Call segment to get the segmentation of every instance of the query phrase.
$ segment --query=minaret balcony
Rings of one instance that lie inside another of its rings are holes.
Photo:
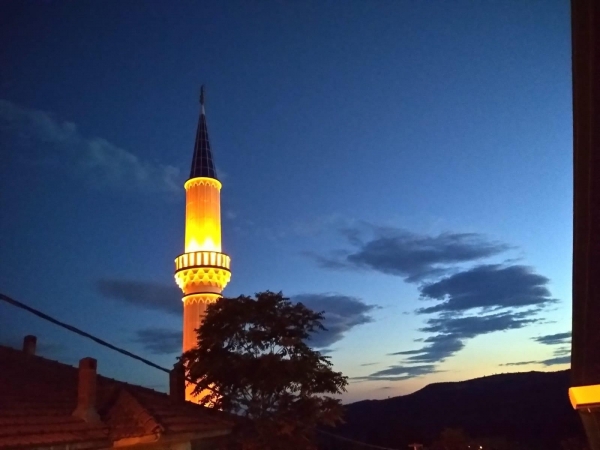
[[[199,251],[182,254],[175,259],[175,278],[178,285],[183,291],[185,295],[189,295],[202,292],[211,292],[220,293],[229,281],[231,277],[230,266],[231,258],[227,255],[219,252],[209,251]]]
[[[230,264],[231,258],[227,255],[223,253],[212,251],[198,251],[196,252],[185,253],[178,256],[175,260],[175,270],[176,272],[183,269],[198,267],[212,267],[230,270]]]

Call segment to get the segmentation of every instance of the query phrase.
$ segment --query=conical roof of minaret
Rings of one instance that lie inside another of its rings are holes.
[[[207,128],[204,101],[204,86],[202,86],[200,99],[201,107],[201,111],[196,136],[194,152],[190,175],[190,179],[200,177],[206,177],[216,179],[218,179],[211,151]]]

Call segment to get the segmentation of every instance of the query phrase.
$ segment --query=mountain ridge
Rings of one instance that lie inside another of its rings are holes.
[[[584,436],[579,417],[571,407],[568,398],[568,389],[570,382],[570,370],[550,372],[537,371],[496,374],[463,381],[434,383],[410,394],[378,400],[365,400],[345,405],[346,423],[336,428],[336,432],[344,436],[371,444],[405,449],[410,442],[421,442],[427,445],[436,440],[444,428],[462,429],[471,437],[481,439],[500,438],[517,443],[528,449],[560,449],[562,441],[574,438],[579,439]]]

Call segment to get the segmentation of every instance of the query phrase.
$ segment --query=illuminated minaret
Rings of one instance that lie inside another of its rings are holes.
[[[201,108],[190,175],[184,186],[186,193],[185,252],[175,259],[175,280],[183,292],[183,352],[197,346],[197,335],[195,331],[201,325],[207,304],[215,302],[230,279],[230,257],[222,253],[221,241],[220,191],[222,185],[218,179],[212,157],[207,129],[204,102],[204,88],[202,85],[200,100]]]

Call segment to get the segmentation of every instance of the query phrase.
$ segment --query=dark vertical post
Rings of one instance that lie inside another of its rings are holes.
[[[600,384],[600,0],[571,0],[572,44],[573,112],[574,166],[574,227],[573,250],[573,328],[572,351],[572,386],[579,386]],[[590,445],[593,450],[600,450],[600,411],[580,410]]]
[[[186,388],[185,369],[183,363],[179,362],[174,365],[173,369],[169,372],[169,394],[174,400],[179,401],[185,401],[185,392]]]
[[[35,355],[36,351],[36,348],[37,340],[36,336],[30,335],[28,335],[24,337],[23,346],[23,352],[30,355]]]

